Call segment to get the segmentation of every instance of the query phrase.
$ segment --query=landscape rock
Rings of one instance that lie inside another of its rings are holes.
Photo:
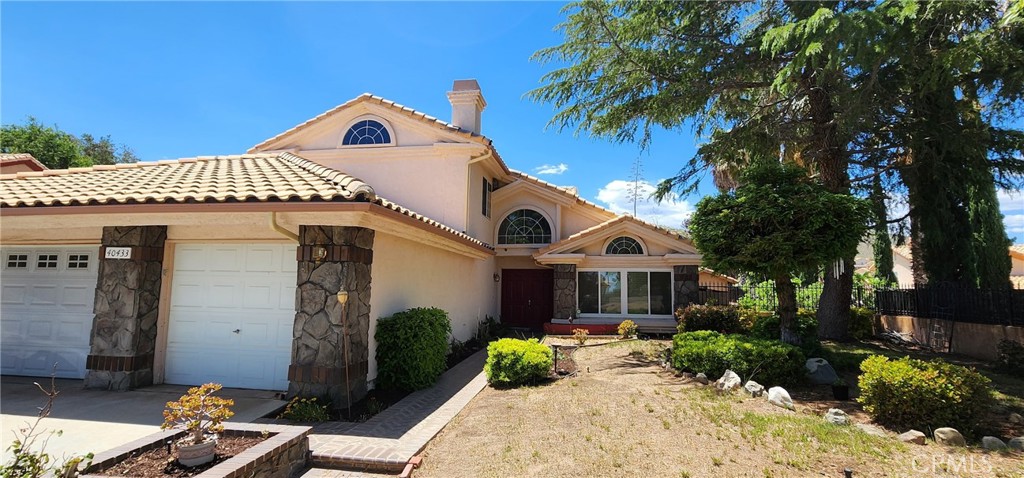
[[[822,358],[810,358],[805,363],[805,367],[807,371],[807,376],[810,381],[815,384],[832,384],[838,380],[838,375],[828,361]]]
[[[849,417],[846,412],[840,409],[833,408],[828,410],[824,417],[827,422],[837,425],[848,425],[850,422]]]
[[[783,387],[771,387],[768,392],[768,400],[771,404],[791,410],[795,410],[795,407],[789,394]]]
[[[1007,444],[1009,448],[1015,450],[1020,451],[1024,451],[1024,437],[1018,437],[1010,440]]]
[[[739,388],[742,382],[739,376],[734,372],[730,370],[726,370],[722,377],[716,382],[716,387],[724,391],[732,391]]]
[[[765,391],[765,387],[754,381],[747,381],[743,388],[753,397],[759,397],[763,395]]]
[[[698,373],[694,378],[694,380],[703,385],[707,385],[709,383],[709,379],[707,377],[704,373]]]
[[[862,431],[867,434],[874,436],[882,437],[886,437],[887,435],[886,431],[878,426],[867,423],[857,423],[855,426]]]
[[[946,446],[957,446],[961,447],[966,446],[966,440],[960,432],[952,428],[945,427],[936,429],[933,434],[936,442],[938,444]]]
[[[689,372],[682,372],[681,375],[681,377],[688,379],[690,379],[694,378],[695,375],[693,373]]]
[[[982,446],[985,450],[994,451],[998,451],[1003,450],[1007,448],[1007,444],[1000,439],[996,437],[992,436],[984,436],[982,439]]]
[[[921,445],[925,445],[926,436],[924,433],[917,430],[910,430],[898,436],[899,440],[905,443],[911,443]]]
[[[1012,424],[1024,424],[1024,418],[1021,414],[1015,413],[1010,413],[1008,421]]]

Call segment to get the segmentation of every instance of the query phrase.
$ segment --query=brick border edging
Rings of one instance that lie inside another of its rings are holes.
[[[205,471],[193,478],[231,478],[242,477],[257,466],[301,442],[306,440],[305,462],[309,463],[308,437],[312,427],[268,424],[224,423],[225,433],[232,435],[243,435],[260,434],[265,431],[274,434],[266,440]],[[110,450],[99,453],[94,457],[93,462],[80,477],[85,478],[104,478],[104,475],[89,474],[89,472],[100,473],[105,469],[125,459],[132,453],[151,450],[163,446],[167,440],[177,438],[184,435],[186,431],[173,429],[155,433]]]

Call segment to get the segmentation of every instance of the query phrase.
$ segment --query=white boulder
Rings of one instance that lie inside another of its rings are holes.
[[[791,410],[795,410],[795,407],[789,394],[783,387],[773,387],[768,390],[768,402],[779,407]]]

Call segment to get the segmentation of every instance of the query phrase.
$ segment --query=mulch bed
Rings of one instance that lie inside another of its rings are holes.
[[[554,366],[554,373],[556,377],[561,377],[574,376],[578,371],[578,367],[572,356],[578,347],[576,346],[566,346],[554,346],[556,351],[556,359]]]
[[[178,463],[173,453],[169,455],[166,447],[150,450],[129,458],[97,474],[104,476],[114,476],[148,478],[185,477],[195,476],[265,440],[264,436],[223,436],[218,439],[215,458],[212,462],[194,467],[186,467]]]

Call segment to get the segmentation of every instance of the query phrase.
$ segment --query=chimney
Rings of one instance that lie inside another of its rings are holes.
[[[481,134],[481,114],[486,106],[479,84],[475,79],[455,80],[452,89],[447,95],[452,107],[451,123],[460,128],[477,134]]]

